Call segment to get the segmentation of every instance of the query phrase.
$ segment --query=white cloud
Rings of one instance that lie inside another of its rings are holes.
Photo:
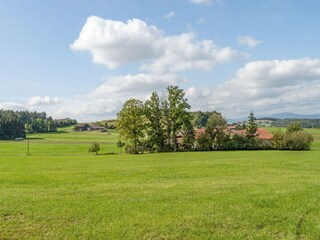
[[[190,0],[191,3],[196,4],[205,4],[210,5],[212,2],[212,0]]]
[[[234,117],[245,116],[252,108],[259,115],[264,115],[276,112],[288,111],[302,113],[312,113],[317,112],[320,107],[320,59],[303,59],[259,61],[249,63],[237,71],[235,78],[222,84],[216,88],[212,88],[210,94],[207,94],[208,89],[192,89],[187,92],[192,104],[194,103],[196,108],[219,110],[228,116]],[[199,102],[199,96],[208,97]]]
[[[21,111],[27,110],[27,108],[24,104],[13,102],[1,102],[0,105],[0,109],[8,110]]]
[[[239,36],[238,39],[238,44],[243,45],[245,45],[250,48],[254,48],[258,45],[262,43],[262,41],[257,40],[250,36]]]
[[[176,16],[176,13],[172,11],[170,12],[164,16],[166,19],[170,19]]]
[[[76,97],[65,102],[54,115],[56,117],[64,117],[68,116],[79,120],[90,121],[109,118],[115,118],[116,113],[118,112],[124,102],[129,98],[136,98],[144,101],[154,91],[162,91],[169,85],[177,85],[185,80],[172,74],[161,75],[145,74],[141,73],[136,75],[130,75],[111,77],[107,78],[106,81],[88,94]]]
[[[161,75],[145,74],[141,74],[112,77],[108,78],[105,83],[102,84],[89,94],[89,96],[94,97],[117,97],[118,99],[122,96],[129,97],[137,96],[148,94],[153,91],[156,91],[164,88],[169,85],[175,85],[183,82],[183,79],[172,74]]]
[[[41,105],[53,105],[61,103],[61,102],[60,98],[56,97],[51,97],[47,96],[43,97],[37,96],[35,96],[30,98],[27,104],[28,106],[33,107]]]
[[[90,51],[93,58],[93,62],[103,64],[111,69],[130,62],[142,63],[141,70],[152,72],[175,72],[193,69],[205,70],[210,69],[218,63],[230,61],[243,57],[243,54],[229,47],[217,48],[211,40],[206,40],[196,41],[194,34],[190,33],[185,33],[178,35],[165,36],[162,31],[155,26],[149,25],[143,21],[138,19],[129,20],[125,23],[120,21],[107,20],[94,16],[88,18],[79,36],[70,47],[74,50]]]

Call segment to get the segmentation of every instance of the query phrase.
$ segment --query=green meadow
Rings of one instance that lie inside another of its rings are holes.
[[[27,141],[0,141],[0,239],[320,239],[320,129],[309,131],[316,137],[311,151],[245,151],[166,153],[137,155],[117,154],[120,150],[115,146],[119,135],[114,131],[103,133],[81,132],[75,133],[63,128],[62,132],[51,134],[38,134],[28,135],[30,156],[26,156]],[[96,156],[86,151],[93,140],[101,144],[101,154]]]

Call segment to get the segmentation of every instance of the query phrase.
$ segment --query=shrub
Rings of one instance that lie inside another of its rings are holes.
[[[89,154],[90,152],[95,153],[96,153],[97,156],[98,152],[99,150],[100,152],[100,147],[99,143],[98,143],[94,141],[91,145],[88,150]]]
[[[201,151],[207,151],[212,150],[212,141],[209,134],[207,133],[202,133],[198,138],[196,142],[196,147],[195,145],[196,150]]]
[[[273,149],[279,150],[286,149],[286,135],[280,130],[278,130],[273,133],[272,144]]]
[[[309,133],[307,133],[303,131],[297,131],[299,132],[294,132],[286,134],[285,139],[287,149],[294,150],[308,150],[311,148],[311,144],[314,140],[313,136]]]

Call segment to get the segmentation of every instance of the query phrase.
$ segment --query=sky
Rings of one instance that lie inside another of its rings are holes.
[[[147,99],[154,90],[162,94],[167,86],[176,85],[183,89],[193,110],[218,111],[228,118],[241,118],[247,116],[251,110],[259,117],[282,112],[290,112],[308,114],[320,112],[320,2],[316,0],[168,0],[157,1],[145,0],[120,0],[114,1],[92,0],[54,0],[0,0],[0,108],[18,110],[45,111],[54,118],[74,118],[80,121],[92,121],[115,118],[123,103],[130,98]]]

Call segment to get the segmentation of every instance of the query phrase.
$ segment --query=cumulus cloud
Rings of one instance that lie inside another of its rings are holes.
[[[170,12],[164,16],[166,19],[170,19],[176,16],[176,13],[172,11]]]
[[[215,88],[212,88],[209,95],[207,89],[190,89],[187,91],[189,99],[199,108],[209,108],[223,112],[228,116],[233,117],[246,114],[252,109],[263,115],[276,112],[286,111],[307,113],[311,113],[320,108],[320,102],[317,100],[320,99],[320,59],[307,59],[259,61],[248,63],[242,68],[237,71],[235,78],[224,83]],[[200,95],[207,98],[203,101],[197,101]]]
[[[141,63],[142,61],[146,62],[141,67],[142,70],[152,72],[176,72],[193,69],[198,69],[205,70],[210,69],[218,63],[228,62],[243,57],[243,54],[229,47],[219,48],[210,40],[205,40],[197,41],[193,33],[185,33],[178,35],[165,36],[163,32],[155,26],[149,25],[143,21],[138,19],[131,19],[126,22],[107,20],[94,16],[88,18],[79,36],[70,47],[74,50],[86,51],[90,51],[93,58],[93,62],[104,65],[111,69],[115,68],[126,63],[134,62]]]
[[[172,74],[158,75],[140,73],[135,75],[128,75],[112,77],[108,77],[103,83],[92,91],[85,95],[79,96],[69,100],[56,112],[55,116],[61,117],[65,117],[67,116],[82,120],[96,120],[108,118],[114,118],[124,102],[129,98],[135,98],[143,100],[143,101],[147,99],[153,91],[162,91],[169,85],[176,85],[183,82],[184,79]]]
[[[254,48],[258,45],[262,43],[262,41],[257,40],[251,36],[239,36],[238,39],[238,44],[243,45],[245,45],[250,48]]]
[[[176,75],[170,74],[161,75],[145,74],[141,74],[112,77],[108,78],[105,82],[89,94],[89,96],[99,97],[106,96],[110,96],[117,97],[125,95],[126,96],[133,96],[148,93],[164,88],[169,85],[175,85],[183,82],[184,80]]]
[[[1,102],[0,105],[0,109],[8,110],[21,111],[27,110],[27,107],[23,104],[15,102]]]
[[[53,105],[58,104],[62,102],[59,97],[51,97],[47,96],[43,97],[37,96],[33,96],[35,97],[31,97],[28,102],[27,105],[31,107],[42,105]]]

